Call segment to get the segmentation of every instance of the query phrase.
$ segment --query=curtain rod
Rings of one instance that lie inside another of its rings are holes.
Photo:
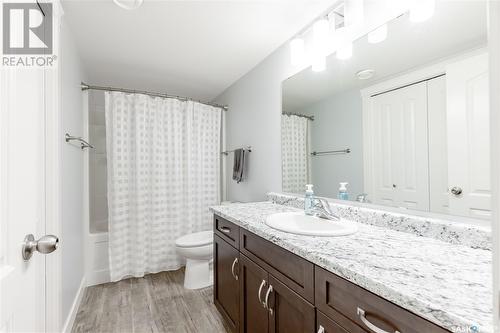
[[[314,116],[310,116],[306,115],[293,113],[287,112],[282,112],[283,115],[294,116],[303,117],[308,119],[312,121],[314,121]]]
[[[173,98],[182,101],[192,101],[211,106],[220,108],[225,111],[229,110],[227,105],[221,105],[214,103],[206,102],[185,97],[178,96],[174,95],[170,95],[166,93],[153,92],[136,90],[123,88],[109,87],[97,86],[91,85],[81,82],[81,87],[82,91],[89,90],[113,91],[119,92],[130,93],[134,94],[134,93],[157,97],[169,98]]]

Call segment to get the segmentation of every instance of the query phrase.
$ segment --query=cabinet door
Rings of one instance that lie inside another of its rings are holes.
[[[216,235],[214,235],[214,303],[225,318],[233,332],[237,332],[239,327],[239,275],[239,251],[233,247]]]
[[[264,307],[262,302],[264,299],[266,291],[269,287],[268,278],[268,273],[263,269],[245,256],[240,253],[240,333],[266,333],[268,330],[268,312]]]
[[[269,313],[269,333],[308,333],[315,332],[315,313],[314,306],[280,282],[270,274],[269,282],[273,289],[268,303]]]

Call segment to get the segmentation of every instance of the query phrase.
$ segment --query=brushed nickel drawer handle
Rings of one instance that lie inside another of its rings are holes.
[[[366,313],[365,312],[362,308],[358,307],[357,309],[357,313],[359,317],[365,326],[369,329],[375,333],[391,333],[389,332],[384,330],[371,323],[366,317]],[[395,330],[394,333],[401,333],[397,330]]]
[[[258,291],[258,299],[260,304],[265,308],[265,303],[262,301],[261,296],[262,290],[265,285],[266,285],[266,281],[264,280],[262,280],[261,284]]]
[[[234,280],[238,280],[238,275],[235,274],[234,270],[235,266],[238,262],[238,258],[235,258],[232,264],[231,268],[231,272],[232,276],[236,279]]]
[[[318,330],[317,333],[325,333],[325,330],[323,326],[321,325],[320,325]]]
[[[226,227],[223,226],[222,228],[221,226],[219,230],[224,233],[226,234],[230,234],[231,230],[230,228]]]
[[[265,308],[269,309],[270,315],[273,315],[273,309],[271,308],[269,308],[269,302],[268,304],[270,293],[273,292],[273,288],[272,285],[270,285],[266,293],[265,300],[264,305],[265,303]]]

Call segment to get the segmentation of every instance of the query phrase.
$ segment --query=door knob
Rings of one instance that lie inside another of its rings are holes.
[[[461,194],[462,194],[463,190],[462,192],[462,188],[458,187],[454,186],[456,187],[451,188],[451,190],[450,190],[453,195],[458,196]]]
[[[58,246],[59,240],[56,236],[52,235],[46,235],[42,237],[37,241],[31,233],[25,237],[24,242],[22,248],[22,255],[24,260],[27,261],[29,260],[35,251],[37,251],[43,254],[47,254],[52,252],[56,250]]]

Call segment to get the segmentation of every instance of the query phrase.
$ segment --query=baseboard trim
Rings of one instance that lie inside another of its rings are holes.
[[[86,286],[86,281],[85,277],[83,277],[80,284],[79,288],[73,303],[67,318],[63,327],[62,333],[70,333],[72,329],[77,313],[83,297]]]
[[[110,274],[109,270],[101,270],[97,271],[94,271],[89,274],[87,281],[87,286],[92,286],[106,283],[110,282]]]

